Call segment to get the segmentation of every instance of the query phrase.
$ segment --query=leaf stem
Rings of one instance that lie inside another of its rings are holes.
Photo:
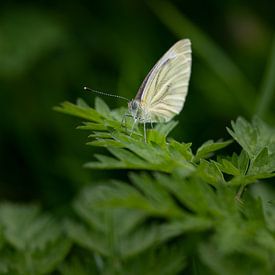
[[[242,202],[241,199],[241,197],[245,189],[246,185],[241,185],[235,197],[235,198],[238,202]]]

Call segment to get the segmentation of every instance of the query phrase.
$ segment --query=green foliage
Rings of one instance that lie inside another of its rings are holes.
[[[275,191],[268,191],[263,179],[275,177],[275,130],[258,118],[254,118],[251,123],[240,117],[227,129],[233,140],[215,142],[211,140],[202,144],[197,150],[193,150],[191,143],[179,142],[167,136],[177,124],[173,121],[147,128],[147,141],[144,140],[142,127],[137,126],[130,135],[133,120],[129,117],[124,124],[122,122],[126,109],[110,110],[104,101],[97,98],[94,109],[81,99],[75,104],[65,102],[55,110],[86,120],[78,129],[88,131],[91,139],[86,145],[106,148],[105,153],[95,154],[96,161],[88,162],[84,167],[92,169],[131,169],[127,180],[109,179],[108,181],[85,187],[73,203],[74,216],[58,222],[49,215],[41,213],[38,207],[4,204],[0,205],[0,271],[4,274],[48,274],[54,270],[59,274],[164,274],[243,274],[273,274],[275,270],[275,219],[273,202],[275,195]],[[233,141],[241,147],[237,152],[232,153]]]
[[[0,253],[0,266],[1,274],[47,274],[55,269],[68,253],[70,249],[70,240],[64,237],[62,227],[50,216],[45,214],[41,214],[39,208],[35,206],[29,206],[17,205],[5,203],[0,206],[0,213],[1,235],[2,243]]]
[[[157,266],[159,270],[158,274],[178,274],[182,270],[189,270],[192,274],[198,272],[213,274],[270,274],[274,273],[275,231],[274,215],[262,207],[266,204],[265,197],[259,198],[263,190],[255,196],[246,186],[274,176],[275,168],[274,162],[275,130],[256,117],[251,124],[241,117],[237,119],[228,130],[233,139],[241,146],[241,152],[217,155],[217,151],[229,146],[233,140],[215,142],[211,140],[206,142],[193,153],[190,143],[181,143],[167,136],[177,123],[160,124],[152,129],[147,129],[148,139],[145,143],[141,131],[138,126],[130,136],[128,130],[132,122],[130,118],[124,127],[121,123],[125,110],[109,110],[102,100],[96,98],[96,109],[91,108],[81,100],[76,105],[64,103],[56,110],[88,120],[79,129],[91,131],[89,145],[108,148],[109,154],[95,155],[97,161],[89,162],[85,166],[92,169],[124,169],[153,171],[153,174],[143,173],[129,173],[131,184],[115,180],[84,189],[75,202],[74,208],[78,218],[83,223],[69,221],[66,226],[68,235],[78,245],[97,255],[101,264],[96,267],[104,274],[129,274],[148,274]]]
[[[231,135],[239,144],[243,150],[239,158],[235,154],[231,159],[231,163],[223,159],[221,161],[221,169],[226,170],[228,174],[236,175],[230,182],[236,184],[246,184],[255,182],[258,179],[268,178],[274,176],[275,168],[275,130],[270,127],[258,118],[254,118],[251,124],[242,118],[238,118],[236,122],[232,122],[232,129],[227,129]]]

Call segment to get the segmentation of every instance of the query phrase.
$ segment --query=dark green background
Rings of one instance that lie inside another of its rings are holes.
[[[160,2],[128,1],[53,1],[3,1],[0,5],[0,192],[1,200],[30,201],[41,202],[44,207],[64,209],[82,186],[103,177],[101,173],[83,169],[82,164],[93,158],[93,148],[85,146],[87,134],[73,129],[78,125],[78,121],[54,112],[52,107],[66,100],[74,101],[81,96],[90,103],[94,103],[94,95],[84,93],[82,89],[85,84],[94,89],[115,93],[130,98],[134,97],[139,86],[146,74],[163,53],[180,38],[191,37],[194,48],[191,83],[185,107],[177,119],[181,122],[173,133],[179,141],[193,142],[196,146],[207,139],[227,137],[225,127],[240,114],[249,119],[256,111],[258,106],[251,105],[251,99],[257,102],[261,95],[263,77],[268,64],[275,20],[273,1],[170,1],[186,19],[187,18],[203,32],[207,39],[211,39],[236,65],[253,88],[248,97],[241,88],[232,93],[197,50],[198,47],[207,56],[208,46],[200,43],[200,39],[192,39],[192,29],[184,36],[175,34],[162,21],[156,9]],[[111,98],[103,98],[112,107],[122,106],[125,102]],[[269,104],[268,121],[274,122],[273,99]],[[184,29],[168,16],[168,20],[184,33]],[[218,64],[224,62],[215,55],[209,59]],[[239,94],[245,104],[239,104],[235,97]],[[107,177],[116,177],[119,173],[110,171]],[[232,89],[239,86],[232,80]],[[226,77],[228,68],[222,65]]]

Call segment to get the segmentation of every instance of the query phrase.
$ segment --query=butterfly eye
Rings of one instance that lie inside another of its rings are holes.
[[[133,100],[131,103],[131,108],[132,110],[136,110],[137,109],[139,104],[138,103],[136,100]]]

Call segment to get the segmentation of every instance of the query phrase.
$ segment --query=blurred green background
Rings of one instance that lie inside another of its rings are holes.
[[[93,158],[93,148],[85,146],[86,134],[74,129],[80,121],[62,115],[53,111],[52,107],[66,100],[74,101],[80,96],[93,105],[94,95],[83,93],[83,86],[132,98],[149,70],[163,53],[180,38],[191,38],[193,45],[193,55],[192,74],[189,92],[184,110],[177,118],[180,122],[173,134],[179,141],[192,142],[196,146],[208,139],[216,139],[227,136],[225,127],[239,115],[249,118],[258,113],[272,123],[274,119],[274,97],[269,96],[272,85],[268,76],[273,69],[272,40],[275,22],[275,3],[271,1],[218,1],[214,0],[202,1],[142,1],[138,0],[96,1],[3,1],[0,5],[0,173],[0,200],[27,201],[38,201],[46,208],[65,209],[71,200],[83,185],[93,182],[102,177],[102,173],[83,169],[82,164]],[[113,108],[125,105],[124,101],[103,98]],[[119,176],[117,172],[109,171],[107,177]]]

